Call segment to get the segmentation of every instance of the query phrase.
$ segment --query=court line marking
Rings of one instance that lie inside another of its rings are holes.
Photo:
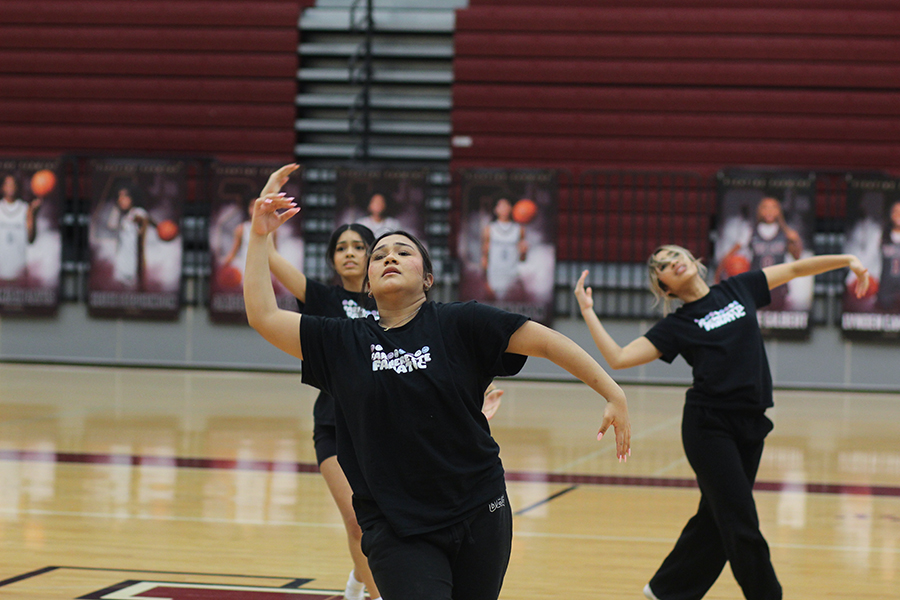
[[[644,543],[657,543],[669,545],[673,544],[673,538],[661,538],[630,536],[618,536],[587,534],[548,533],[523,531],[514,531],[514,537],[529,537],[549,539],[566,539],[590,541],[617,542]],[[817,544],[773,543],[769,540],[768,545],[774,548],[842,552],[873,552],[889,554],[900,554],[900,548],[893,547],[855,546],[833,546]]]
[[[164,456],[91,453],[58,453],[54,452],[0,449],[0,461],[23,462],[48,462],[78,464],[124,466],[151,466],[177,468],[216,469],[284,473],[319,473],[316,463],[236,459],[218,459]],[[680,488],[697,488],[696,479],[674,477],[609,475],[545,472],[506,471],[506,481],[568,484],[573,485],[607,485],[641,487]],[[754,487],[755,491],[802,492],[813,494],[845,494],[890,497],[900,497],[900,486],[832,483],[799,483],[791,481],[757,481]],[[609,451],[614,447],[610,445],[602,451]]]
[[[125,515],[110,513],[89,513],[74,511],[57,511],[41,509],[0,509],[0,514],[27,515],[62,517],[74,517],[123,520],[130,519],[154,521],[167,521],[246,525],[286,526],[301,528],[320,528],[343,529],[343,523],[329,524],[293,521],[234,520],[214,518],[194,517],[135,515]],[[632,536],[614,536],[598,534],[584,534],[550,533],[514,530],[514,537],[528,537],[552,539],[564,539],[594,541],[673,544],[671,538],[663,538]],[[844,552],[876,552],[890,554],[900,554],[900,548],[869,546],[871,547],[836,546],[813,544],[774,543],[770,541],[768,546],[776,548]],[[128,572],[148,572],[140,569],[121,569]],[[279,579],[279,577],[266,576],[261,578]]]
[[[569,462],[559,467],[558,471],[564,472],[576,466],[605,454],[615,451],[615,444],[613,443]],[[658,432],[672,427],[681,423],[681,416],[677,416],[669,419],[650,428],[644,429],[638,434],[632,436],[632,441],[637,441],[650,436]],[[608,430],[606,436],[610,435]]]
[[[302,528],[326,528],[343,530],[343,523],[330,524],[290,521],[233,520],[227,519],[194,517],[135,515],[125,515],[110,513],[89,513],[74,511],[57,511],[41,509],[0,509],[0,514],[49,516],[60,517],[74,517],[108,519],[189,522],[246,525],[284,526]],[[581,534],[549,533],[514,530],[513,537],[530,537],[534,538],[612,542],[672,544],[672,538],[661,538],[634,536],[615,536],[596,534]],[[886,554],[900,554],[900,548],[870,546],[866,547],[836,546],[817,544],[773,543],[770,539],[769,544],[770,548],[809,550],[835,552],[872,552]],[[131,572],[145,572],[142,570],[122,569]],[[259,578],[280,578],[267,576]]]

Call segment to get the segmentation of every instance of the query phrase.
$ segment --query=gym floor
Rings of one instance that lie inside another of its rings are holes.
[[[339,599],[351,566],[341,519],[316,468],[311,436],[314,390],[301,384],[299,374],[0,364],[0,596],[20,599],[131,598]],[[683,387],[626,386],[633,428],[633,455],[625,464],[616,461],[613,439],[595,440],[604,401],[582,384],[500,380],[506,393],[491,426],[502,451],[515,518],[513,552],[501,599],[514,600],[554,598],[642,598],[642,590],[696,508],[699,496],[679,441]],[[883,599],[900,597],[900,447],[897,442],[900,393],[777,391],[774,423],[760,467],[756,496],[760,518],[786,598]],[[707,599],[741,599],[741,593],[727,567]]]

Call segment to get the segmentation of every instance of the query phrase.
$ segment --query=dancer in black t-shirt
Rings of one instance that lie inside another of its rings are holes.
[[[362,292],[369,250],[375,237],[370,228],[357,223],[341,225],[332,232],[326,251],[326,260],[340,279],[340,285],[326,285],[309,278],[275,250],[274,235],[268,238],[268,258],[271,272],[298,300],[299,310],[302,314],[341,318],[363,318],[378,315],[374,301]],[[354,567],[343,593],[346,600],[362,600],[365,590],[373,600],[380,597],[366,559],[360,547],[361,533],[352,504],[352,490],[337,460],[337,449],[334,400],[328,393],[321,391],[314,404],[314,441],[318,466],[343,519]],[[274,171],[262,193],[277,193],[299,165],[291,164]],[[491,384],[485,394],[482,411],[489,420],[498,409],[503,391]]]
[[[411,234],[395,231],[376,240],[368,263],[367,285],[378,306],[380,319],[337,319],[302,315],[277,309],[265,249],[266,237],[299,210],[288,198],[270,193],[255,204],[244,291],[249,323],[273,345],[303,360],[303,381],[331,393],[334,398],[339,460],[353,490],[353,503],[363,534],[362,546],[380,591],[387,600],[496,600],[507,568],[511,546],[512,520],[498,448],[481,410],[483,394],[493,377],[518,373],[528,356],[544,356],[572,373],[607,399],[599,435],[614,426],[617,454],[622,461],[630,452],[630,426],[623,391],[588,354],[568,338],[525,317],[474,302],[441,304],[427,301],[426,294],[434,282],[430,258],[421,243]]]
[[[796,278],[848,267],[858,276],[857,295],[863,295],[868,284],[868,272],[853,255],[822,255],[739,274],[711,287],[705,281],[706,268],[684,248],[671,245],[658,248],[648,260],[650,289],[668,312],[672,298],[685,303],[660,321],[645,334],[622,348],[605,330],[593,309],[592,288],[584,288],[586,270],[574,288],[581,312],[601,353],[614,370],[645,364],[659,358],[670,363],[680,353],[693,368],[693,386],[687,391],[682,424],[682,437],[687,458],[696,475],[702,498],[696,515],[688,522],[675,546],[643,592],[651,600],[701,598],[716,581],[727,560],[746,598],[753,600],[780,600],[781,588],[771,563],[767,543],[761,534],[752,491],[763,448],[764,439],[773,426],[764,413],[772,404],[772,380],[755,311],[770,302],[770,290]]]

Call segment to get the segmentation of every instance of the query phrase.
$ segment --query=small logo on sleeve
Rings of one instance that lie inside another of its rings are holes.
[[[506,506],[506,499],[505,494],[495,500],[489,503],[489,508],[490,512],[494,512],[498,509]]]

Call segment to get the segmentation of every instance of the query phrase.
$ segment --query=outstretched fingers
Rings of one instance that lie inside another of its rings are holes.
[[[288,197],[283,193],[271,193],[257,199],[254,204],[252,216],[252,226],[255,233],[262,235],[266,235],[274,231],[290,218],[297,214],[300,210],[293,197]]]
[[[585,288],[585,282],[588,274],[588,270],[584,270],[578,280],[575,287],[574,292],[580,308],[582,310],[593,307],[592,288],[589,287]]]
[[[863,298],[868,290],[869,284],[869,274],[867,269],[863,269],[861,273],[857,273],[857,279],[855,289],[855,293],[857,298]]]
[[[272,173],[269,177],[266,184],[260,193],[260,197],[279,192],[284,185],[288,180],[291,174],[299,168],[299,165],[295,163],[291,163],[281,167]]]
[[[616,452],[619,462],[625,462],[631,454],[631,444],[630,446],[631,431],[630,422],[627,415],[627,412],[623,415],[619,408],[612,403],[608,403],[604,415],[598,434],[597,439],[600,441],[611,425],[614,429],[616,440]]]

